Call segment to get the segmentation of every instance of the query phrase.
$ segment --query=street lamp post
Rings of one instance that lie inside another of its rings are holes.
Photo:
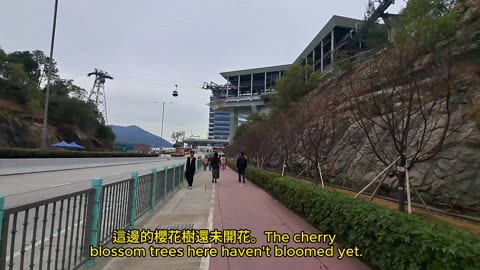
[[[45,97],[44,112],[43,124],[41,142],[41,148],[44,150],[48,149],[47,148],[47,126],[49,98],[50,85],[52,68],[53,62],[53,55],[55,35],[56,25],[57,14],[58,4],[58,0],[55,0],[54,16],[53,23],[52,35],[50,51],[50,55],[48,71],[47,80],[46,93]]]
[[[171,104],[173,104],[173,102],[153,102],[156,103],[162,103],[162,113],[161,130],[161,139],[160,154],[161,156],[163,149],[163,131],[164,115],[164,111],[165,105],[166,103]]]

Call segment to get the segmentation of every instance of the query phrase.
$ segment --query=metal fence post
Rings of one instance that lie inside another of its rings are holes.
[[[180,167],[178,163],[176,166],[176,173],[177,171],[176,179],[175,179],[177,188],[177,190],[179,186],[179,182],[178,180],[180,176]]]
[[[5,201],[4,197],[0,197],[0,249],[2,246],[2,232],[3,224],[4,208],[4,201]],[[1,253],[1,249],[0,251]]]
[[[172,187],[172,192],[174,192],[175,188],[176,172],[176,165],[175,163],[172,167],[173,171]]]
[[[176,174],[175,182],[176,184],[177,190],[179,185],[179,184],[178,180],[180,175],[179,166],[179,164],[176,164],[175,170]]]
[[[100,214],[100,207],[102,195],[102,189],[103,179],[99,178],[91,180],[91,186],[95,189],[93,202],[92,215],[86,218],[91,218],[90,237],[90,246],[98,247],[98,237]],[[95,263],[95,258],[91,258],[86,262],[86,266],[93,266]]]
[[[136,217],[137,196],[138,182],[138,173],[133,171],[131,175],[133,179],[133,188],[130,212],[130,220],[128,228],[130,230],[134,229],[134,225]]]
[[[157,184],[157,172],[155,168],[153,169],[152,170],[152,180],[151,197],[151,205],[150,212],[154,212],[155,204],[155,199]]]
[[[183,184],[186,180],[185,173],[185,163],[184,163],[182,164],[181,165],[181,172],[182,178],[180,179],[182,179],[181,183]]]
[[[163,197],[164,202],[166,199],[167,190],[168,176],[168,168],[166,165],[164,168],[164,172],[165,176],[164,179],[164,183],[163,188],[164,186]]]
[[[4,258],[3,254],[6,253],[6,246],[6,242],[5,244],[2,242],[6,240],[4,239],[3,238],[3,234],[2,230],[4,226],[3,227],[4,211],[5,213],[4,205],[4,201],[5,201],[4,197],[0,197],[0,269],[2,269],[1,267],[3,266],[2,262],[6,256]]]
[[[185,163],[182,163],[180,169],[181,167],[181,183],[183,184],[185,181],[186,180],[185,175]]]

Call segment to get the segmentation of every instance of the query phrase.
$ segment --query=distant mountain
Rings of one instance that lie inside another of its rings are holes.
[[[150,133],[139,127],[134,125],[125,127],[123,126],[109,125],[112,129],[116,136],[115,143],[134,144],[145,144],[150,145],[153,147],[160,147],[163,140],[163,147],[172,147],[171,143],[160,137]]]

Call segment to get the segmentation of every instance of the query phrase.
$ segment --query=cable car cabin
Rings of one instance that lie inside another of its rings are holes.
[[[175,98],[176,97],[178,96],[178,92],[177,89],[178,85],[175,85],[175,89],[172,94]]]

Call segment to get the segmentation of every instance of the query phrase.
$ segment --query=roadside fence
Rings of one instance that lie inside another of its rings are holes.
[[[90,246],[96,247],[110,243],[112,239],[112,231],[116,229],[133,229],[136,221],[146,213],[155,211],[155,206],[162,201],[166,201],[169,196],[179,190],[184,181],[185,163],[180,163],[160,170],[152,169],[151,173],[140,175],[136,172],[132,173],[130,178],[106,184],[100,178],[92,180],[90,188],[9,208],[5,207],[5,198],[0,197],[0,270],[27,269],[77,269],[83,265],[93,265],[95,261],[89,255]],[[197,163],[197,168],[201,167],[201,159]]]

